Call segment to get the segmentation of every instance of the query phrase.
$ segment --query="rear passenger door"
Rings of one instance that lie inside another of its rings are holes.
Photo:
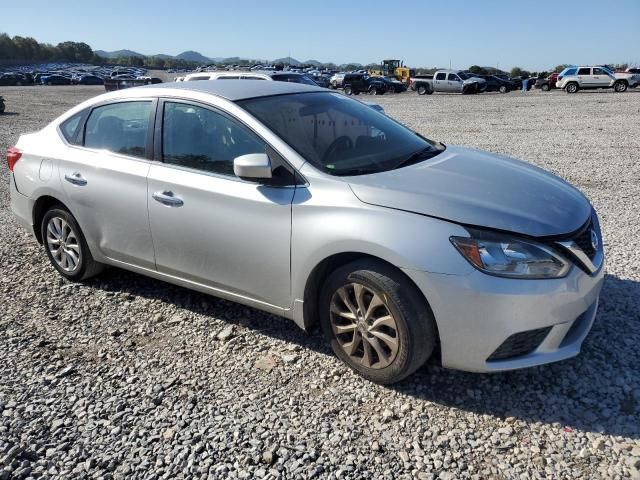
[[[152,151],[152,129],[156,100],[144,99],[104,104],[93,107],[77,132],[73,132],[67,140],[70,144],[63,159],[59,160],[59,173],[68,204],[90,243],[99,255],[118,261],[150,268],[154,268],[154,254],[149,227],[147,209],[147,179]]]
[[[577,75],[580,82],[580,86],[585,88],[589,88],[594,86],[594,80],[591,73],[591,68],[587,67],[583,67],[578,69]]]
[[[439,72],[434,76],[433,81],[434,91],[439,92],[445,92],[449,91],[447,82],[446,77],[446,73],[442,72]]]

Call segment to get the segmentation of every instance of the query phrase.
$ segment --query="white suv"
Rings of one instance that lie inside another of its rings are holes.
[[[622,92],[626,91],[628,87],[634,87],[638,84],[640,80],[637,76],[624,73],[620,74],[615,73],[603,66],[581,66],[579,67],[570,67],[565,69],[559,74],[557,82],[557,87],[563,89],[568,93],[575,93],[581,89],[613,88],[617,92]]]

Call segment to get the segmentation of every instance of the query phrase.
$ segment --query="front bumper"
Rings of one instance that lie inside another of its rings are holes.
[[[599,297],[604,277],[604,267],[593,275],[588,275],[574,265],[566,277],[561,279],[529,280],[510,279],[492,276],[476,271],[466,276],[435,274],[410,270],[404,271],[420,288],[429,302],[435,317],[440,339],[442,362],[443,367],[476,372],[486,372],[518,369],[557,361],[576,356],[595,319]],[[525,352],[511,356],[503,350],[515,338],[518,344],[518,337],[536,338],[534,346]]]

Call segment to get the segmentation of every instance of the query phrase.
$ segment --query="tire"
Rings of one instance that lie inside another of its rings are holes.
[[[570,82],[565,88],[566,92],[570,94],[576,93],[579,91],[579,87],[577,83],[575,82]]]
[[[544,84],[541,86],[541,90],[546,92],[550,90],[550,85],[548,84]]]
[[[418,85],[417,91],[419,95],[424,95],[428,93],[428,88],[424,85],[420,85],[419,87]]]
[[[501,85],[498,90],[501,94],[504,94],[508,92],[508,89],[506,85]]]
[[[72,281],[82,281],[98,274],[103,269],[103,265],[94,260],[88,247],[84,236],[77,222],[71,213],[59,204],[48,210],[43,217],[41,225],[41,232],[44,248],[50,262],[62,276]],[[74,256],[67,253],[60,253],[60,260],[55,253],[55,246],[62,240],[68,248],[62,247],[65,252],[75,253],[77,260],[72,269],[68,268],[74,263]]]
[[[372,86],[371,86],[368,91],[369,95],[378,95],[378,91],[376,87]]]
[[[354,93],[352,87],[349,85],[348,85],[344,87],[344,94],[348,96],[350,96]]]
[[[614,83],[614,91],[619,93],[623,93],[627,90],[628,86],[626,82],[621,80],[619,80]]]
[[[377,260],[364,259],[353,262],[337,269],[329,275],[322,289],[319,300],[320,321],[323,332],[337,357],[357,373],[370,381],[380,384],[391,384],[401,380],[414,372],[426,362],[433,352],[436,344],[436,334],[435,321],[430,309],[413,283],[395,268]],[[380,304],[371,310],[369,319],[361,317],[359,321],[348,319],[338,313],[340,311],[348,316],[360,315],[360,310],[369,309],[374,300]],[[361,292],[361,308],[357,309],[357,291]],[[355,341],[355,351],[347,353]],[[350,306],[345,302],[342,298],[348,298]]]

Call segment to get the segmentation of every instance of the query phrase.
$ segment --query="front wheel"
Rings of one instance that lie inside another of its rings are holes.
[[[508,90],[507,86],[503,85],[502,84],[499,88],[499,92],[503,94],[507,93],[508,91]]]
[[[541,90],[546,92],[550,90],[550,85],[548,84],[543,84],[541,88]]]
[[[368,93],[371,95],[378,95],[378,91],[376,87],[373,86],[369,88]]]
[[[344,87],[344,94],[348,96],[351,96],[353,94],[353,90],[351,86],[349,85],[348,85]]]
[[[417,90],[417,91],[419,95],[424,95],[428,93],[428,90],[426,86],[424,85],[420,85]]]
[[[622,81],[617,81],[614,85],[614,91],[620,93],[624,92],[626,91],[628,86],[626,82]]]
[[[423,365],[431,355],[436,345],[435,321],[429,307],[413,283],[395,268],[376,260],[359,260],[339,268],[330,274],[322,290],[319,301],[322,329],[336,356],[364,378],[380,384],[390,384],[400,381]]]
[[[85,280],[97,274],[102,270],[103,266],[94,260],[88,247],[84,235],[72,214],[61,206],[51,208],[45,213],[41,225],[41,234],[46,253],[51,263],[61,275],[70,280],[75,281]]]

